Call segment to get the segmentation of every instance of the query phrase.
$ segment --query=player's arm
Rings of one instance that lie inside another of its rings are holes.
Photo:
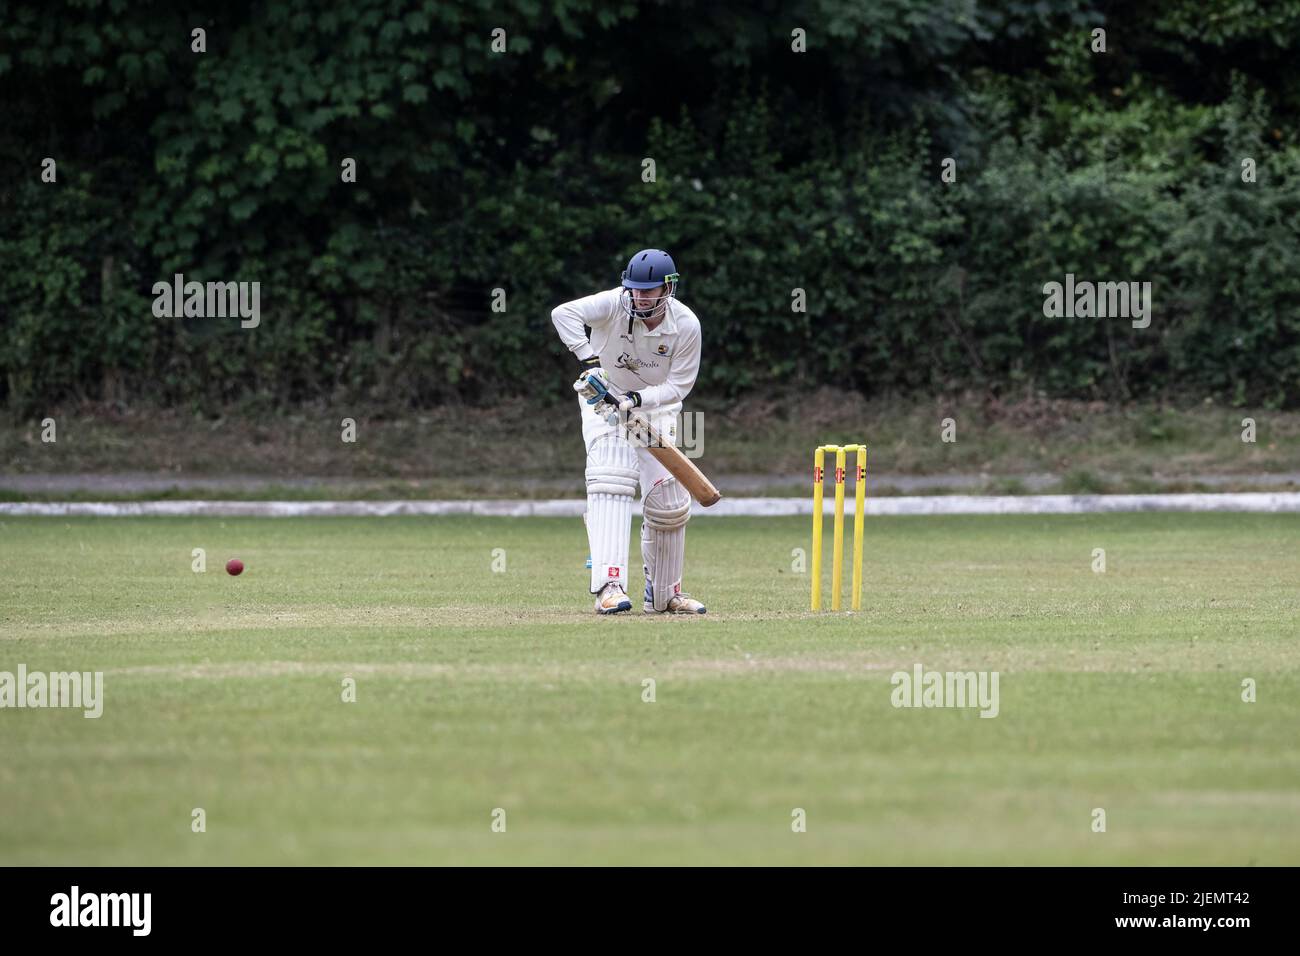
[[[614,289],[590,295],[561,304],[552,310],[552,321],[562,341],[585,368],[599,367],[599,361],[587,337],[584,327],[596,327],[612,320],[618,308],[618,290]]]

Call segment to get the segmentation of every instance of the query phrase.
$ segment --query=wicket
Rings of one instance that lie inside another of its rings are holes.
[[[811,610],[821,610],[821,582],[824,468],[825,452],[835,452],[835,486],[832,576],[832,612],[841,610],[844,492],[846,454],[856,451],[857,463],[855,486],[854,549],[852,580],[851,610],[860,611],[861,601],[867,448],[863,443],[843,446],[825,445],[815,449],[813,477],[813,516],[811,582]]]

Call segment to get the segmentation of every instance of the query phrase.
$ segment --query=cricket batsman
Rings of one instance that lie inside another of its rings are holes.
[[[705,605],[681,592],[685,547],[685,526],[690,516],[691,495],[642,444],[630,442],[625,425],[629,411],[640,409],[666,440],[675,443],[677,416],[698,375],[701,353],[700,323],[693,311],[675,298],[679,277],[673,259],[661,249],[637,251],[622,274],[622,285],[565,303],[552,310],[552,319],[561,339],[583,367],[576,383],[586,452],[587,530],[592,561],[590,585],[597,614],[616,614],[633,608],[626,587],[633,496],[640,483],[643,517],[641,544],[645,581],[643,611],[649,614],[704,614]]]

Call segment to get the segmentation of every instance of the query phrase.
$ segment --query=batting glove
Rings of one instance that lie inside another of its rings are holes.
[[[598,368],[583,371],[573,385],[574,390],[590,405],[594,405],[602,401],[612,402],[609,393],[608,383],[602,369]]]

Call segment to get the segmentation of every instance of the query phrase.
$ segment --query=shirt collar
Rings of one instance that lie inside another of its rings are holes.
[[[669,300],[663,321],[652,330],[645,330],[644,321],[643,326],[644,334],[650,336],[655,336],[663,334],[675,334],[678,330],[673,312],[673,308],[675,304],[673,300]]]

